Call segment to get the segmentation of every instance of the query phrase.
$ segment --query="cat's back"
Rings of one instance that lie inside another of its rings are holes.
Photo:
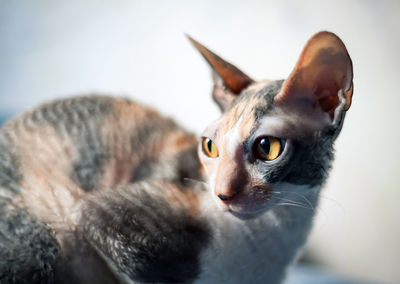
[[[162,159],[166,160],[192,146],[196,143],[194,136],[186,132],[172,120],[164,117],[154,110],[137,103],[124,99],[118,99],[102,96],[88,96],[61,100],[46,104],[26,113],[7,123],[0,130],[0,168],[2,173],[6,175],[8,179],[3,178],[2,183],[6,180],[13,181],[20,185],[28,183],[29,177],[38,176],[53,180],[57,179],[66,179],[73,183],[82,190],[88,192],[99,186],[106,186],[134,181],[144,178],[151,173],[145,169],[152,162],[158,162]],[[17,190],[14,185],[7,185],[9,189]]]
[[[183,165],[183,160],[191,161],[194,167],[198,167],[195,150],[196,138],[181,128],[172,120],[161,115],[155,110],[129,100],[93,95],[60,100],[45,104],[20,116],[4,125],[0,130],[0,188],[3,195],[12,196],[26,207],[31,207],[35,214],[48,216],[48,207],[52,207],[53,214],[61,214],[53,202],[47,206],[43,206],[51,199],[63,199],[62,210],[73,207],[76,200],[86,193],[101,188],[124,184],[150,178],[167,179],[173,181],[186,177],[197,170],[191,168],[190,164]]]
[[[19,281],[6,278],[13,275],[19,275],[23,279],[47,279],[46,273],[53,275],[56,266],[65,255],[62,251],[71,244],[65,244],[65,236],[74,231],[74,209],[79,201],[90,192],[147,179],[159,179],[174,182],[179,182],[188,177],[197,175],[199,166],[196,154],[196,138],[177,125],[173,120],[164,117],[154,110],[132,101],[102,96],[87,96],[60,100],[45,104],[8,122],[0,128],[0,228],[0,281]],[[94,266],[101,267],[101,260],[94,256]],[[111,283],[111,276],[105,271],[104,279]],[[31,276],[24,275],[24,270],[39,274]],[[89,255],[94,252],[82,252]],[[83,251],[86,245],[82,244]]]

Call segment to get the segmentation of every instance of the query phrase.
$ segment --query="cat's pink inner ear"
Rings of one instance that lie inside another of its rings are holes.
[[[352,77],[353,79],[352,63],[345,46],[341,40],[335,35],[329,32],[320,32],[312,37],[306,45],[294,69],[289,77],[284,83],[281,92],[275,97],[275,104],[299,104],[300,107],[307,111],[313,110],[327,113],[332,121],[334,121],[336,110],[341,105],[343,110],[348,110],[351,104],[353,88]]]

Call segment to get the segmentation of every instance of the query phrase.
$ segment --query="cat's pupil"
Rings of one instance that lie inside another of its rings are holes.
[[[265,138],[262,138],[259,143],[259,149],[262,153],[264,157],[265,156],[269,154],[270,150],[270,144],[269,139]]]
[[[207,147],[209,151],[210,152],[214,151],[213,150],[212,146],[213,148],[213,143],[211,139],[207,139]]]
[[[255,143],[253,147],[253,153],[256,158],[265,161],[271,161],[277,158],[282,153],[284,145],[284,141],[283,139],[267,136],[265,137],[259,138]]]

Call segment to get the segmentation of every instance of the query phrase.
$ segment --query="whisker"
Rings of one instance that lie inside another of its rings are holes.
[[[294,201],[289,199],[277,197],[273,197],[279,200],[285,201],[283,202],[288,204],[295,205],[296,205],[302,208],[309,209],[315,211],[314,207],[310,206],[307,206],[307,205],[300,202]]]
[[[299,204],[288,202],[282,202],[275,205],[282,206],[292,206],[301,208],[311,210],[313,209],[305,206],[303,206]]]
[[[332,202],[340,208],[344,215],[345,213],[346,215],[346,208],[338,201],[332,198],[325,195],[320,194],[320,197],[327,200]]]
[[[321,199],[325,199],[332,202],[340,208],[344,215],[346,213],[346,209],[345,208],[341,203],[334,199],[322,194],[319,195]],[[284,191],[279,191],[273,192],[271,193],[275,193],[278,195],[284,193],[289,193],[294,194],[300,197],[305,200],[308,204],[310,204],[309,200],[303,195],[297,192],[286,191],[282,190]],[[325,218],[329,219],[329,216],[321,206],[317,206],[319,207],[313,208],[317,211],[322,213],[325,217]]]
[[[291,194],[293,194],[302,198],[310,207],[310,208],[315,209],[311,202],[302,194],[297,192],[287,191],[280,191],[279,194],[283,193],[283,192]]]
[[[274,191],[271,193],[275,194],[290,193],[297,195],[303,198],[307,203],[307,204],[311,207],[307,209],[311,209],[316,212],[320,212],[327,218],[328,218],[328,214],[320,207],[322,206],[316,206],[318,207],[312,206],[312,205],[310,201],[304,196],[302,194],[289,191]],[[274,196],[272,197],[278,199],[278,197]],[[288,201],[295,202],[293,201],[288,199]],[[305,204],[299,203],[300,204],[304,205]]]

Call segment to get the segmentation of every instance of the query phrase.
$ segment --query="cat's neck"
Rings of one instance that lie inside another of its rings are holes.
[[[318,194],[321,187],[304,188],[302,194],[292,200],[292,205],[282,205],[276,206],[254,219],[248,220],[241,220],[235,217],[228,212],[222,212],[211,205],[207,205],[210,218],[215,237],[212,243],[203,253],[201,258],[202,268],[201,281],[207,280],[211,283],[223,282],[236,283],[279,283],[287,267],[298,252],[299,247],[303,244],[309,232],[318,202]],[[249,271],[253,271],[250,276]]]

